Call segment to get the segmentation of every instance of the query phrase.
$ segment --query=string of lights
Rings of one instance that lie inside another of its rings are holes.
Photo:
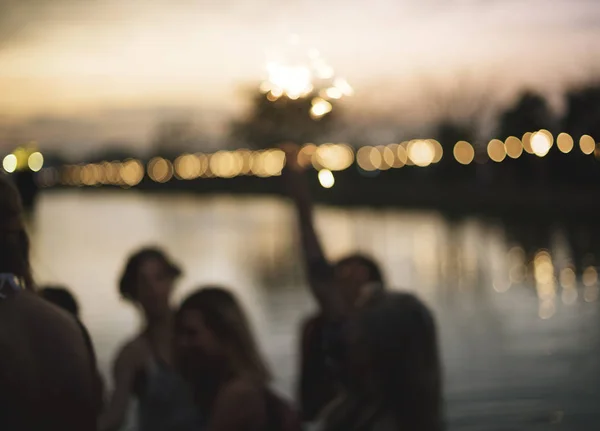
[[[280,175],[285,165],[285,155],[282,150],[273,148],[259,151],[244,149],[211,153],[182,154],[172,161],[162,157],[154,157],[145,164],[139,159],[70,165],[43,168],[44,158],[38,151],[28,153],[19,149],[3,158],[3,168],[8,174],[25,168],[38,173],[39,183],[42,187],[62,186],[96,186],[109,185],[125,187],[135,187],[146,177],[157,183],[165,183],[172,180],[194,180],[202,178],[232,178],[242,176],[253,176],[266,178]],[[304,144],[297,155],[300,166],[316,169],[321,186],[329,188],[335,184],[334,172],[345,170],[354,165],[366,172],[382,171],[410,166],[424,168],[440,162],[444,156],[443,146],[435,139],[417,139],[409,141],[376,146],[365,146],[355,149],[347,144]],[[542,158],[548,154],[555,143],[560,153],[571,153],[576,147],[574,138],[566,133],[561,133],[555,138],[547,129],[532,133],[525,133],[522,138],[512,136],[504,140],[492,139],[485,148],[477,148],[467,141],[459,141],[453,146],[452,153],[454,161],[462,165],[468,165],[477,161],[484,163],[488,161],[500,163],[508,159],[517,159],[527,154]],[[578,142],[579,152],[600,159],[600,147],[590,135],[582,135]]]

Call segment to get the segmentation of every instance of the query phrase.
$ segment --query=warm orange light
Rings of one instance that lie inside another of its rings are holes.
[[[572,137],[567,133],[560,133],[557,138],[557,146],[560,151],[566,154],[570,152],[574,147],[574,141]]]
[[[511,158],[516,159],[520,157],[523,152],[523,146],[521,140],[513,136],[509,136],[505,141],[505,148],[507,155]]]
[[[407,151],[409,159],[416,165],[420,167],[424,167],[428,166],[432,163],[435,158],[435,147],[431,141],[427,140],[413,140],[408,143]]]
[[[492,139],[488,144],[487,151],[489,158],[495,162],[502,162],[506,157],[506,152],[505,147],[503,142],[497,139]]]
[[[159,157],[154,157],[148,164],[148,174],[151,179],[156,182],[160,183],[164,183],[168,181],[172,178],[173,174],[173,166],[171,162],[163,158]]]
[[[531,146],[531,138],[533,134],[534,133],[528,132],[526,132],[523,136],[522,138],[523,150],[529,154],[534,154],[534,152]]]
[[[465,141],[458,141],[455,145],[453,151],[454,156],[457,161],[461,164],[466,165],[470,164],[474,160],[475,152],[473,146],[469,143]]]
[[[581,151],[585,154],[587,155],[591,155],[594,151],[596,146],[596,144],[593,138],[589,135],[583,135],[580,139],[579,143]]]

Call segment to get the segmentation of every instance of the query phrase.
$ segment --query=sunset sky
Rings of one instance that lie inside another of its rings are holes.
[[[429,113],[417,102],[433,90],[445,92],[459,76],[491,89],[500,102],[508,103],[519,87],[533,87],[555,97],[565,85],[587,78],[600,69],[594,61],[600,55],[600,2],[595,0],[289,0],[193,0],[0,0],[0,148],[7,148],[21,139],[37,139],[42,146],[85,152],[108,140],[130,142],[134,149],[143,149],[158,122],[171,118],[188,118],[199,123],[207,135],[218,137],[224,133],[226,122],[243,109],[244,89],[264,78],[265,52],[281,50],[291,34],[298,34],[304,47],[318,49],[340,75],[346,77],[357,93],[349,105],[350,116],[365,111],[383,118],[427,122]]]

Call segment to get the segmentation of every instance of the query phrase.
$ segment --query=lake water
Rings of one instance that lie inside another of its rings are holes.
[[[518,247],[519,240],[499,225],[474,218],[452,224],[439,214],[395,210],[341,209],[322,207],[317,209],[317,224],[329,257],[335,258],[357,249],[372,255],[382,263],[390,287],[416,292],[437,314],[444,365],[447,414],[450,430],[585,430],[600,429],[600,329],[597,274],[591,265],[577,281],[569,270],[570,254],[560,230],[550,233],[548,251],[539,252],[533,261]],[[103,374],[108,375],[116,350],[139,329],[140,321],[135,309],[118,298],[117,281],[128,254],[146,244],[160,244],[186,269],[175,296],[178,301],[196,286],[209,283],[221,283],[237,292],[251,317],[257,337],[275,372],[277,389],[294,396],[299,321],[315,308],[306,290],[296,244],[293,211],[285,201],[274,198],[204,197],[138,194],[134,191],[102,193],[77,190],[42,194],[30,224],[35,272],[38,283],[63,283],[75,291],[81,304],[83,318],[94,340]]]

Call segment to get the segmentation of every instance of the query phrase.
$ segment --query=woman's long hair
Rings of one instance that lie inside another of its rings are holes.
[[[401,429],[425,431],[440,431],[443,427],[442,377],[434,317],[426,306],[414,296],[406,293],[387,293],[366,306],[358,315],[358,328],[360,332],[360,345],[365,347],[368,353],[370,367],[374,375],[376,389],[386,411],[392,413]]]
[[[218,287],[206,287],[200,289],[186,298],[182,304],[176,316],[176,322],[180,317],[182,312],[191,310],[199,312],[208,328],[221,343],[225,343],[231,350],[233,372],[244,373],[264,383],[268,382],[270,375],[268,368],[259,352],[257,345],[251,331],[249,323],[241,307],[235,297],[228,290]]]
[[[27,235],[23,221],[23,211],[20,197],[18,191],[9,181],[6,175],[0,174],[0,273],[11,273],[18,277],[26,288],[33,289],[33,279],[30,266],[29,255],[30,248],[28,235]]]

